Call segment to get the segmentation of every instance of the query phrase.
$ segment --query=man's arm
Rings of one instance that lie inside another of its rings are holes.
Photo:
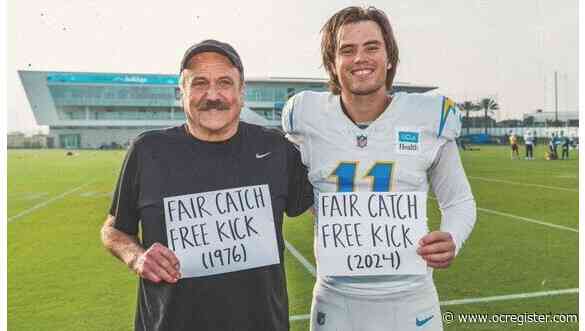
[[[308,170],[301,160],[300,151],[291,142],[287,141],[288,163],[288,198],[286,212],[287,216],[295,217],[306,211],[310,207],[313,205],[313,188],[308,179]]]
[[[475,202],[468,182],[454,141],[448,141],[439,152],[438,158],[429,172],[432,188],[438,201],[442,216],[440,231],[434,231],[424,236],[421,240],[418,252],[427,262],[428,266],[435,268],[445,268],[450,265],[472,230],[476,219],[476,211]]]
[[[104,246],[108,250],[125,264],[132,270],[134,270],[134,265],[138,256],[146,251],[140,245],[136,236],[129,235],[115,228],[114,223],[115,217],[109,214],[101,230],[101,239]]]
[[[170,283],[176,283],[181,276],[179,272],[179,262],[174,253],[162,244],[154,243],[147,251],[140,245],[136,236],[133,236],[119,230],[114,227],[115,217],[109,214],[101,230],[101,239],[103,244],[110,252],[124,263],[133,271],[141,277],[157,283],[163,281]]]
[[[140,189],[139,180],[140,164],[139,148],[136,140],[130,147],[126,155],[118,180],[108,216],[101,230],[101,239],[103,244],[113,255],[117,257],[139,276],[154,282],[166,281],[173,284],[181,277],[179,273],[179,262],[173,252],[159,243],[153,244],[148,250],[144,250],[137,237],[139,226],[138,198]]]

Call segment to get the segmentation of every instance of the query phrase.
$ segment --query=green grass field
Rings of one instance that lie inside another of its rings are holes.
[[[76,155],[66,157],[63,150],[38,151],[28,150],[9,150],[8,159],[8,330],[131,330],[135,311],[137,278],[101,247],[99,230],[105,218],[124,152],[118,151],[81,151]],[[464,313],[578,313],[578,294],[575,289],[564,294],[557,291],[578,288],[578,157],[574,151],[569,161],[544,161],[544,146],[536,146],[537,161],[510,160],[509,148],[490,146],[477,151],[463,152],[462,157],[478,205],[478,219],[473,233],[453,265],[448,270],[436,270],[434,276],[441,301],[452,304],[442,306],[443,312]],[[307,330],[314,276],[287,250],[286,261],[292,330]],[[312,222],[307,214],[296,219],[287,221],[285,227],[286,240],[313,265]],[[577,324],[527,324],[521,326],[510,323],[493,324],[461,323],[457,321],[445,326],[447,330],[578,330]],[[437,228],[440,215],[434,200],[429,200],[429,215],[432,228]],[[446,301],[470,299],[464,303]]]

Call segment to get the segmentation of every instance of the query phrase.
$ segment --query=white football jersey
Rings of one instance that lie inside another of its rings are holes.
[[[296,95],[288,101],[283,112],[282,122],[284,130],[300,149],[303,162],[308,168],[310,181],[314,187],[316,203],[320,192],[349,191],[380,191],[427,192],[429,188],[429,176],[435,175],[431,170],[438,159],[444,145],[455,140],[461,129],[460,113],[453,101],[445,97],[419,94],[396,93],[387,109],[374,121],[362,130],[342,110],[340,96],[325,92],[318,93],[306,91]],[[428,268],[426,275],[347,277],[325,277],[318,279],[322,284],[349,294],[364,295],[382,295],[410,289],[432,279],[432,269]],[[461,180],[448,184],[446,180],[433,181],[433,186],[443,186],[439,193],[434,190],[441,207],[449,207],[455,203],[473,201],[470,189],[462,169],[458,154],[455,148],[456,157],[449,159]],[[471,226],[467,223],[459,234],[454,235],[458,250],[473,226],[475,215],[474,208]],[[449,167],[442,166],[443,172],[448,172]],[[454,230],[452,225],[448,230]]]

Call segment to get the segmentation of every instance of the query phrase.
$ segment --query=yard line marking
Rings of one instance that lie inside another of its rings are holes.
[[[8,218],[8,223],[9,223],[21,217],[29,214],[36,210],[37,210],[57,200],[61,199],[70,194],[75,192],[92,183],[94,181],[90,181],[83,184],[72,189],[47,200],[36,205],[17,214],[13,216]]]
[[[578,233],[579,231],[573,228],[555,224],[537,220],[512,214],[502,212],[491,209],[483,208],[476,206],[476,209],[480,211],[510,218],[524,221],[541,225],[573,232]],[[430,199],[437,200],[436,197],[430,196]]]
[[[291,321],[306,320],[310,319],[310,315],[309,314],[305,314],[303,315],[295,315],[291,316],[289,320]]]
[[[572,289],[567,289],[537,292],[506,295],[495,296],[479,298],[475,298],[452,300],[444,301],[439,304],[442,306],[457,305],[466,304],[483,303],[488,302],[509,300],[531,298],[549,296],[578,293],[580,289],[576,288],[570,288]]]
[[[284,242],[286,247],[290,252],[305,268],[314,278],[316,274],[316,269],[294,246],[287,241],[285,240]]]
[[[473,179],[491,182],[503,183],[515,185],[524,186],[536,187],[550,189],[563,191],[574,192],[579,193],[578,189],[573,189],[554,186],[550,186],[537,184],[523,183],[517,182],[498,179],[488,178],[482,177],[468,176],[469,179]]]
[[[563,178],[567,179],[567,178],[571,179],[575,179],[578,177],[575,175],[559,175],[554,177],[559,178]]]
[[[17,193],[9,194],[7,195],[9,199],[18,200],[33,200],[41,198],[43,198],[49,194],[48,192],[19,192],[21,193]]]
[[[523,221],[537,224],[554,228],[556,228],[577,233],[579,232],[578,230],[573,228],[546,222],[533,219],[506,213],[493,210],[485,208],[475,207],[477,208],[477,210],[501,216],[503,216]]]
[[[478,298],[473,298],[452,300],[444,301],[440,302],[440,306],[448,306],[455,305],[472,304],[489,302],[531,298],[569,294],[574,294],[579,292],[579,288],[570,288],[572,289],[567,289],[537,292],[506,295],[495,296]],[[294,315],[290,317],[290,321],[309,320],[311,315],[307,314],[302,315]]]

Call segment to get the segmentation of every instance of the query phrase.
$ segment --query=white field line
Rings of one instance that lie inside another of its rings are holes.
[[[44,207],[53,202],[61,199],[70,194],[75,192],[92,183],[92,181],[90,181],[60,194],[45,201],[35,205],[34,206],[19,213],[13,216],[8,218],[8,223],[9,223],[21,217],[29,214],[39,209]]]
[[[316,274],[316,270],[314,266],[291,244],[287,241],[285,240],[284,242],[286,247],[289,251],[305,268],[314,278]]]
[[[559,229],[573,232],[578,233],[579,231],[573,228],[555,224],[537,220],[512,214],[502,212],[486,208],[476,207],[477,210],[484,212],[493,214],[510,218],[523,221],[541,225]],[[435,197],[428,196],[430,199],[437,200]]]
[[[579,232],[578,230],[573,228],[546,222],[533,219],[525,217],[515,215],[501,212],[489,209],[477,207],[477,210],[501,216],[503,216],[523,221],[537,224],[550,227],[577,233]]]
[[[480,177],[472,176],[468,176],[469,179],[473,179],[478,180],[489,182],[503,183],[507,184],[523,186],[534,187],[550,189],[563,191],[574,192],[579,193],[578,189],[573,189],[555,186],[550,186],[537,184],[525,183],[511,181],[491,178]]]
[[[515,219],[523,221],[541,225],[559,229],[578,233],[577,229],[555,224],[545,222],[533,219],[502,212],[497,211],[485,208],[477,207],[477,210],[484,212]],[[291,253],[305,268],[314,278],[316,274],[316,270],[314,266],[291,244],[285,240],[285,246]],[[436,198],[432,197],[431,198],[436,200]]]
[[[558,178],[571,179],[577,179],[577,175],[559,175],[554,177]]]
[[[561,295],[568,294],[575,294],[579,292],[578,288],[570,288],[572,289],[567,289],[546,291],[516,294],[496,296],[477,298],[473,298],[453,300],[444,301],[440,302],[440,306],[447,306],[456,305],[471,304],[491,302],[498,301],[503,301],[520,299],[535,298],[540,297]],[[305,314],[303,315],[294,315],[290,317],[290,321],[306,320],[310,319],[310,314]]]
[[[528,293],[524,293],[507,295],[495,296],[479,298],[474,298],[453,300],[443,301],[439,304],[442,306],[457,305],[466,304],[483,303],[487,302],[500,301],[522,299],[539,297],[578,293],[580,289],[576,288],[567,289],[546,291]]]
[[[305,314],[303,315],[296,315],[290,316],[289,320],[291,321],[308,320],[310,319],[310,315],[309,314]]]
[[[568,289],[525,293],[478,298],[474,298],[451,300],[440,302],[441,307],[442,306],[479,303],[496,301],[500,301],[520,299],[559,295],[578,293],[578,288]],[[571,228],[532,219],[511,214],[504,213],[489,209],[477,207],[478,210],[498,215],[512,218],[551,227],[579,233],[578,230]],[[302,265],[315,277],[315,267],[310,264],[294,246],[285,240],[285,246]],[[308,314],[290,316],[290,321],[308,320],[311,316]],[[435,200],[437,198],[430,197]]]

